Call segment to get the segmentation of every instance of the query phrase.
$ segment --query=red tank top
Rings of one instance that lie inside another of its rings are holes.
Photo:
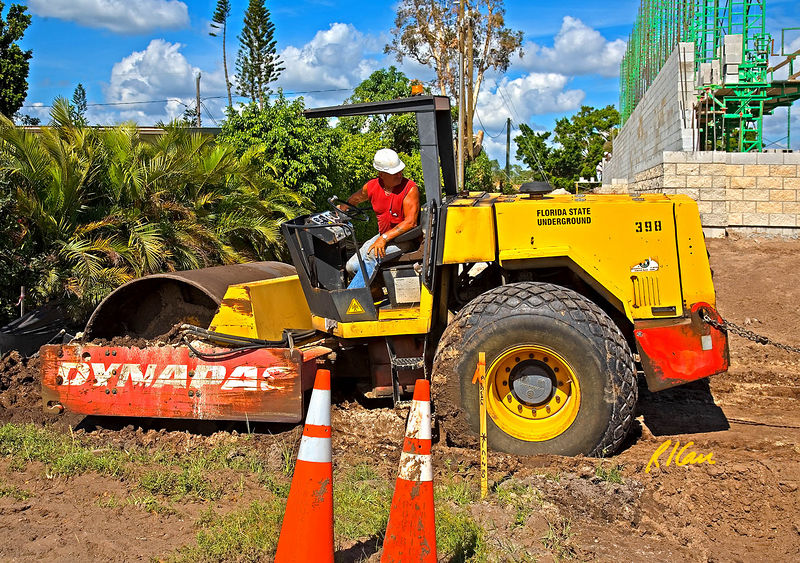
[[[370,181],[365,185],[371,205],[377,217],[379,233],[383,234],[404,220],[403,201],[406,196],[411,189],[417,187],[413,180],[404,178],[399,186],[393,189],[392,194],[387,194],[377,178]]]

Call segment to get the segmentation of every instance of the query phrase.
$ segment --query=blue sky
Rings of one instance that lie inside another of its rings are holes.
[[[56,96],[71,97],[76,84],[82,82],[87,92],[90,122],[107,124],[131,119],[145,126],[180,115],[194,101],[194,75],[200,70],[205,126],[222,120],[225,93],[221,56],[221,39],[208,36],[209,22],[217,0],[27,0],[34,21],[24,37],[23,47],[33,49],[27,101],[21,112],[46,118],[46,108]],[[525,57],[516,59],[505,75],[488,75],[477,110],[489,138],[486,145],[492,158],[499,158],[504,150],[504,135],[498,136],[507,117],[540,129],[551,128],[556,118],[574,113],[583,104],[598,106],[618,103],[618,65],[640,2],[631,0],[611,2],[563,0],[559,2],[505,0],[507,25],[524,33]],[[351,0],[266,1],[276,28],[276,39],[287,69],[277,84],[289,92],[330,91],[304,94],[308,106],[338,103],[373,70],[396,63],[410,78],[432,79],[432,72],[409,62],[399,63],[382,52],[393,26],[397,2],[359,2]],[[770,27],[800,26],[798,0],[768,0]],[[233,0],[227,46],[229,69],[232,73],[246,0]],[[782,136],[781,127],[775,126],[775,135]]]

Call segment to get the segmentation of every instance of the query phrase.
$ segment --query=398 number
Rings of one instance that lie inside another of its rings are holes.
[[[635,222],[635,232],[639,233],[644,232],[662,231],[662,223],[659,219],[655,221],[639,221]]]

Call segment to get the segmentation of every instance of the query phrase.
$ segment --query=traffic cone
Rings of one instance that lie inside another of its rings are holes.
[[[330,413],[331,407],[330,371],[318,369],[298,454],[274,562],[333,562],[334,544],[332,486],[332,462]]]
[[[433,474],[431,454],[431,429],[430,382],[423,379],[416,381],[403,449],[401,456],[399,474],[396,484],[380,562],[437,562],[434,507]]]

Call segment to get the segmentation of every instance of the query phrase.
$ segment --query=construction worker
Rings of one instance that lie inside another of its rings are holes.
[[[357,253],[347,261],[346,270],[353,278],[348,288],[358,288],[365,287],[364,278],[360,273],[358,255],[360,254],[366,269],[366,277],[368,281],[380,262],[384,260],[393,258],[411,249],[413,241],[391,243],[396,238],[417,226],[420,209],[419,192],[417,185],[402,174],[405,165],[393,149],[379,149],[374,156],[373,165],[378,172],[378,177],[366,183],[361,189],[350,196],[347,201],[353,206],[369,200],[378,221],[378,234],[366,241]]]

